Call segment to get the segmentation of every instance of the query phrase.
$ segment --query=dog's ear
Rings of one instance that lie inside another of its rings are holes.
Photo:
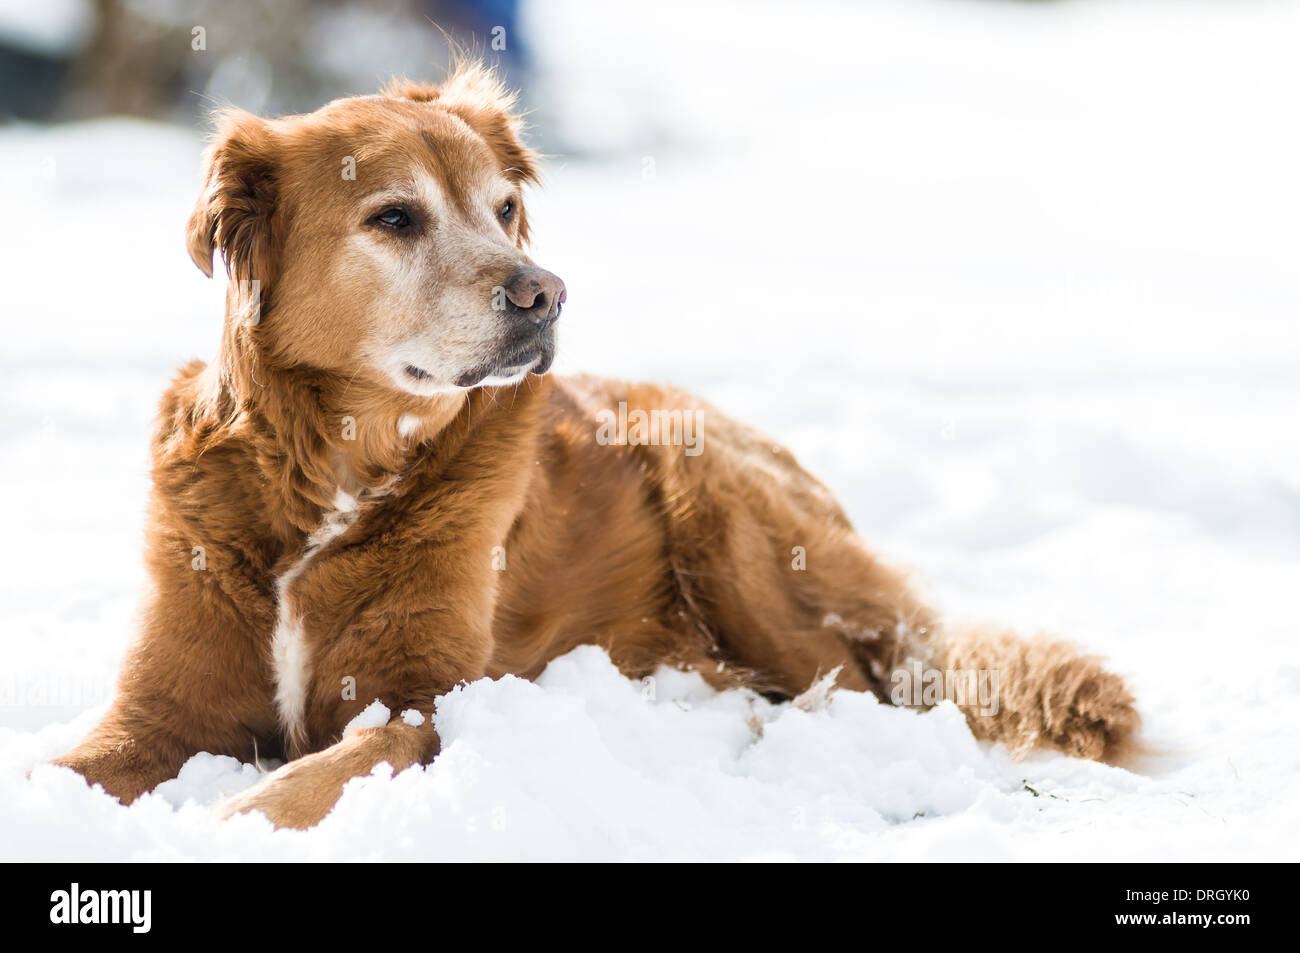
[[[279,218],[277,211],[278,176],[274,135],[268,122],[236,109],[220,114],[217,137],[204,156],[204,186],[187,226],[187,243],[191,258],[206,276],[213,276],[213,250],[219,250],[228,274],[235,279],[270,281],[278,248]]]
[[[513,182],[520,184],[536,184],[539,177],[539,156],[523,143],[523,120],[517,109],[517,94],[508,90],[493,71],[478,63],[471,63],[460,67],[437,91],[440,105],[459,116],[485,140],[501,164],[503,173]]]
[[[538,184],[540,172],[540,156],[526,145],[523,138],[523,120],[517,109],[517,95],[507,89],[494,71],[477,62],[460,65],[441,86],[433,87],[396,79],[383,91],[389,96],[421,102],[433,102],[453,113],[470,126],[487,144],[496,158],[502,173],[511,181],[520,185]],[[520,216],[520,239],[526,243],[528,237],[527,218]]]

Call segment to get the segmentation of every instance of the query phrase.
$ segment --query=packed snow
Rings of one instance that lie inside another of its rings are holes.
[[[838,493],[859,529],[883,555],[915,568],[935,603],[953,616],[1069,635],[1131,678],[1157,756],[1138,773],[1046,753],[1021,762],[973,738],[951,705],[918,714],[843,690],[804,706],[709,690],[695,674],[663,670],[645,684],[622,678],[599,649],[583,647],[553,662],[536,682],[477,680],[442,697],[434,717],[444,750],[430,766],[354,779],[333,813],[311,832],[275,831],[258,814],[218,821],[211,805],[258,780],[259,768],[205,753],[129,808],[46,763],[86,733],[107,705],[143,577],[140,560],[150,415],[175,365],[214,352],[223,291],[188,262],[181,229],[197,191],[198,133],[134,120],[0,129],[4,339],[0,362],[0,493],[7,502],[0,571],[0,858],[105,860],[680,859],[1047,860],[1300,859],[1300,440],[1300,231],[1299,7],[1269,0],[1228,4],[1121,0],[1042,5],[970,0],[878,0],[853,4],[659,4],[593,16],[576,3],[541,2],[530,17],[548,28],[548,78],[531,97],[568,145],[532,202],[537,260],[569,284],[558,368],[672,380],[780,438]]]

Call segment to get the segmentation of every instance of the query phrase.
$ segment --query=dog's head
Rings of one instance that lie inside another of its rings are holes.
[[[267,121],[239,111],[224,114],[217,139],[206,156],[205,187],[188,225],[190,256],[211,276],[213,252],[219,251],[233,283],[229,319],[242,321],[265,358],[281,366],[303,366],[371,380],[425,397],[486,384],[512,383],[548,369],[554,357],[556,321],[567,292],[560,278],[535,266],[524,250],[529,235],[522,188],[537,181],[537,156],[521,142],[513,100],[489,71],[474,67],[461,69],[439,88],[396,82],[379,95],[338,100],[310,114]]]

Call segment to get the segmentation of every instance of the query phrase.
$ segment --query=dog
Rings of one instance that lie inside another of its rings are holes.
[[[782,700],[832,685],[918,708],[955,701],[976,737],[1003,743],[1015,754],[1046,747],[1081,757],[1119,762],[1134,748],[1140,717],[1123,680],[1067,643],[991,629],[944,627],[901,572],[878,561],[829,492],[779,444],[682,391],[660,386],[549,374],[566,285],[531,261],[524,188],[538,183],[539,157],[525,145],[514,98],[491,71],[470,63],[436,87],[396,80],[379,94],[337,100],[310,114],[271,120],[232,110],[221,115],[187,233],[189,255],[210,278],[218,254],[230,281],[217,359],[184,366],[162,399],[152,438],[152,490],[145,555],[150,581],[109,712],[83,742],[58,760],[126,803],[171,777],[198,751],[286,762],[219,807],[224,815],[260,810],[276,827],[310,828],[331,811],[346,781],[386,761],[397,771],[432,761],[439,749],[434,702],[457,684],[489,676],[537,677],[549,661],[583,643],[598,643],[626,676],[643,679],[664,665],[695,670],[716,689],[743,687]],[[952,673],[996,675],[996,698],[974,697]]]

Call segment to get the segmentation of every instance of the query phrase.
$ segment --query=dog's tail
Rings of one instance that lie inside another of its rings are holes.
[[[920,631],[901,625],[884,691],[895,705],[926,708],[948,699],[962,711],[977,738],[1004,743],[1016,757],[1038,748],[1056,749],[1072,756],[1131,766],[1150,751],[1137,739],[1141,721],[1133,696],[1122,678],[1104,668],[1101,658],[1085,653],[1070,643],[1040,635],[1025,639],[1006,629],[975,626],[947,627],[933,624]]]

